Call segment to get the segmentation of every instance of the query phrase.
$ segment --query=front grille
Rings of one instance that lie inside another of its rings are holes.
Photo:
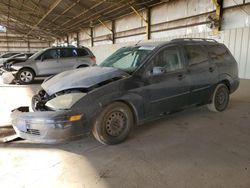
[[[40,131],[36,129],[27,129],[27,132],[26,133],[34,135],[40,135]]]

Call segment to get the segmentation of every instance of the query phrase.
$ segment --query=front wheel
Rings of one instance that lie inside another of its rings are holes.
[[[125,140],[129,134],[132,127],[133,127],[134,121],[133,115],[129,107],[125,104],[121,102],[115,102],[104,108],[104,109],[96,119],[93,126],[92,132],[95,138],[101,143],[110,145],[117,144]]]
[[[207,106],[209,110],[215,112],[219,112],[223,111],[227,108],[229,100],[229,90],[227,86],[225,84],[221,83],[217,85],[214,91],[212,98],[212,102],[209,104]]]
[[[34,73],[31,69],[23,68],[25,69],[21,69],[17,74],[17,78],[21,84],[27,84],[31,83],[34,79],[35,74]]]

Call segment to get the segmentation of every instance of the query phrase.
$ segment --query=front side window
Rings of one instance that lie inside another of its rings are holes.
[[[124,72],[132,73],[140,66],[143,61],[154,48],[155,47],[138,46],[134,46],[136,47],[125,47],[118,50],[101,63],[100,66],[105,67],[114,67],[126,71]]]
[[[42,56],[43,60],[50,59],[57,59],[58,57],[58,50],[56,49],[50,49],[52,50],[47,50]]]
[[[189,64],[189,65],[193,65],[202,63],[207,61],[208,59],[207,54],[202,48],[202,46],[198,45],[188,45],[184,46],[184,47],[187,53],[187,57]]]
[[[153,67],[161,67],[165,68],[166,72],[170,72],[175,71],[182,69],[183,69],[183,64],[181,60],[181,56],[180,52],[177,47],[169,47],[167,48],[166,48],[161,51],[154,57],[152,61],[153,65]]]

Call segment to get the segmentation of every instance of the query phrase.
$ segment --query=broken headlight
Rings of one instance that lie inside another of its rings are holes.
[[[65,110],[69,109],[78,101],[83,97],[87,94],[86,93],[76,92],[72,93],[68,93],[56,96],[56,97],[46,102],[45,106],[51,109],[56,110]]]

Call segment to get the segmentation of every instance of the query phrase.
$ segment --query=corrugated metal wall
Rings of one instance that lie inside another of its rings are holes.
[[[247,28],[241,28],[228,30],[224,31],[224,39],[223,41],[225,45],[229,48],[238,63],[239,71],[239,76],[242,78],[250,79],[250,33],[250,29],[249,27]]]

